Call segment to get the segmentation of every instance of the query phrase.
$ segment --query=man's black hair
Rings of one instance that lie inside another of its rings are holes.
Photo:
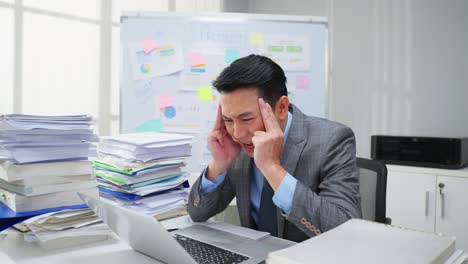
[[[229,66],[225,68],[213,83],[213,86],[221,93],[229,93],[238,89],[252,88],[256,88],[258,96],[262,98],[274,108],[276,103],[281,96],[287,96],[286,77],[281,67],[268,57],[257,55],[249,55],[249,56],[241,58],[235,61]]]

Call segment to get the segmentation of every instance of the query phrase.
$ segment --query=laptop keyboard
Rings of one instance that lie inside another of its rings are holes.
[[[179,244],[200,264],[208,264],[233,263],[240,263],[250,258],[212,245],[196,240],[183,236],[179,234],[174,234],[174,237]]]

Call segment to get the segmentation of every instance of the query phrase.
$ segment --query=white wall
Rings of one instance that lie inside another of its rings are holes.
[[[460,0],[396,0],[392,1],[380,0],[363,0],[341,1],[311,0],[282,1],[250,0],[249,7],[245,12],[307,15],[314,16],[327,16],[329,20],[330,34],[330,119],[345,123],[355,131],[357,140],[358,156],[370,157],[370,135],[377,134],[443,136],[468,136],[468,1]]]
[[[221,0],[222,11],[227,12],[246,13],[250,12],[249,11],[249,7],[250,1],[248,0]]]
[[[326,13],[326,1],[322,0],[301,0],[297,1],[291,0],[287,1],[283,0],[249,0],[249,11],[253,13],[280,14],[297,15],[320,16],[324,16]]]
[[[468,136],[468,29],[468,1],[407,0],[387,1],[358,0],[360,1],[334,1],[331,6],[330,18],[333,34],[332,58],[333,72],[332,93],[332,119],[348,124],[355,130],[358,142],[358,155],[368,156],[370,151],[370,135],[375,134],[423,135],[432,136]]]

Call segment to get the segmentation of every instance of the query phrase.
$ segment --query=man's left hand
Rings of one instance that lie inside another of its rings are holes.
[[[256,131],[251,139],[254,146],[254,160],[256,165],[262,173],[263,173],[274,190],[276,190],[281,182],[281,181],[286,174],[286,172],[280,163],[280,158],[282,151],[284,134],[278,122],[270,105],[261,98],[259,98],[258,102],[265,129],[265,131]]]

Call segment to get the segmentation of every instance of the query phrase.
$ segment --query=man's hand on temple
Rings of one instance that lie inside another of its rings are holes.
[[[213,130],[209,133],[208,138],[208,143],[212,156],[212,158],[209,164],[207,174],[207,179],[212,180],[222,173],[227,170],[232,161],[236,158],[239,153],[241,149],[240,145],[236,143],[228,133],[223,122],[222,115],[221,104],[218,108],[217,116]]]
[[[283,140],[284,134],[276,118],[270,105],[261,98],[259,98],[258,102],[265,129],[265,131],[256,131],[252,138],[252,142],[254,145],[254,159],[255,163],[261,172],[263,173],[274,190],[276,190],[279,186],[286,173],[280,162],[283,145]]]

